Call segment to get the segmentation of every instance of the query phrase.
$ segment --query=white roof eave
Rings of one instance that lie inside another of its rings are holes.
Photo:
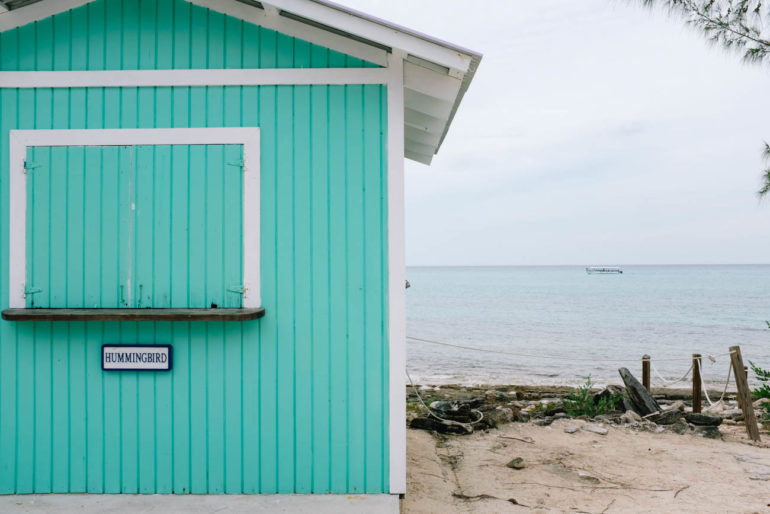
[[[387,53],[396,50],[406,55],[404,74],[405,102],[405,157],[428,165],[441,146],[462,99],[474,76],[483,55],[472,51],[326,0],[271,0],[265,2],[230,0],[184,0],[262,26],[384,66]],[[42,0],[10,11],[0,8],[0,32],[31,23],[89,3],[95,0]]]

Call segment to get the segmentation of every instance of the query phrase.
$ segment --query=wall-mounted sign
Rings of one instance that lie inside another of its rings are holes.
[[[102,369],[106,371],[167,371],[172,369],[172,345],[138,345],[104,344],[102,348]]]

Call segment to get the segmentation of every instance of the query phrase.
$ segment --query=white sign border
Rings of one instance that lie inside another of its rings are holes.
[[[101,348],[101,365],[102,371],[152,371],[156,372],[171,371],[173,368],[173,346],[169,344],[110,344],[104,343]],[[129,368],[105,368],[105,350],[109,348],[121,348],[125,349],[132,348],[142,348],[165,349],[168,355],[167,366],[164,368],[137,367]]]

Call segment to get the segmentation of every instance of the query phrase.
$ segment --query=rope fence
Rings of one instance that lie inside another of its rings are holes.
[[[716,402],[712,402],[710,398],[706,387],[705,382],[702,382],[702,390],[708,403],[712,407],[718,403],[722,403],[726,394],[729,384],[732,371],[732,362],[728,367],[727,377],[724,388],[720,397]],[[695,362],[697,362],[702,377],[702,366],[699,360]]]
[[[572,356],[537,354],[489,349],[450,343],[412,336],[407,336],[408,340],[423,343],[484,353],[548,360],[574,362],[574,361],[591,362],[636,363],[639,359],[625,358],[599,358]],[[679,378],[675,380],[667,380],[656,368],[651,357],[647,355],[642,357],[643,371],[643,383],[649,390],[651,386],[649,374],[650,368],[664,388],[684,383],[694,370],[696,365],[698,369],[697,377],[693,374],[693,380],[698,382],[697,389],[702,389],[709,404],[714,405],[708,394],[705,383],[702,379],[703,373],[700,354],[694,354],[692,358],[688,357],[676,358],[660,358],[654,360],[660,362],[670,362],[693,361],[686,372]],[[723,354],[710,354],[705,356],[713,363],[717,363],[717,357],[732,356],[735,352],[731,351]],[[724,389],[719,401],[723,399],[729,384],[732,367],[730,365]]]
[[[642,356],[642,383],[647,390],[651,392],[650,368],[665,388],[684,382],[692,373],[693,413],[701,413],[701,392],[711,408],[723,402],[730,383],[731,375],[734,375],[738,402],[743,411],[749,436],[753,441],[759,441],[759,433],[748,383],[748,372],[743,363],[740,347],[734,346],[726,353],[705,355],[713,364],[717,362],[717,357],[729,356],[730,361],[723,391],[716,403],[711,400],[703,377],[702,354],[694,354],[690,357],[682,358],[666,358],[654,359],[659,362],[670,362],[691,361],[689,368],[682,377],[670,382],[662,376],[653,363],[653,359],[648,355]],[[463,345],[410,336],[407,335],[407,340],[429,344],[491,354],[549,360],[575,362],[575,361],[592,362],[638,363],[640,359],[620,358],[598,358],[571,356],[536,354],[489,349]],[[407,376],[413,390],[417,395],[423,407],[428,410],[433,417],[446,422],[423,402],[407,370]]]
[[[659,373],[657,369],[652,362],[652,360],[649,360],[651,368],[660,381],[664,384],[665,387],[669,387],[672,385],[682,382],[689,376],[693,369],[693,366],[691,365],[686,372],[682,377],[676,380],[672,381],[668,381]]]
[[[547,360],[572,361],[601,362],[607,362],[636,363],[639,359],[623,358],[595,358],[568,356],[534,354],[487,349],[444,342],[410,336],[406,336],[408,340],[447,347],[462,349],[486,353],[532,358],[537,358]],[[690,361],[690,358],[660,358],[655,361]],[[715,357],[731,355],[727,353],[707,356],[712,359]]]

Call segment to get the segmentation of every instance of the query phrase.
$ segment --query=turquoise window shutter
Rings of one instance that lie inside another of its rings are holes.
[[[243,166],[233,166],[243,160],[241,145],[147,145],[143,146],[68,147],[31,147],[27,154],[28,219],[27,224],[27,308],[174,308],[241,307],[243,294]]]

